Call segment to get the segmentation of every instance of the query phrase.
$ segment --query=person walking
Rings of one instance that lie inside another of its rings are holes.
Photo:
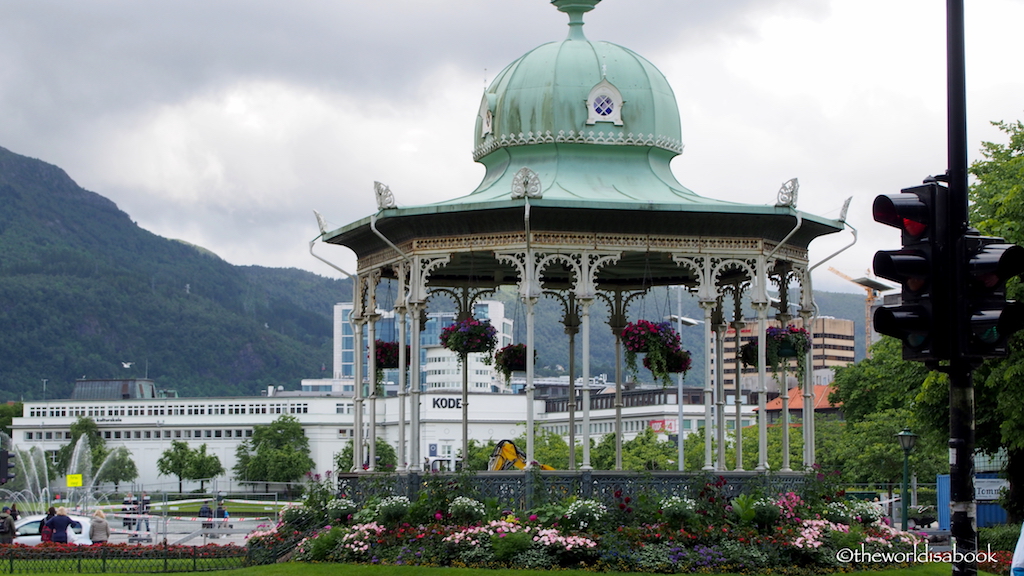
[[[56,515],[56,509],[52,506],[50,506],[44,519],[42,520],[40,530],[40,538],[41,542],[52,542],[53,529],[47,525],[47,522]]]
[[[10,509],[11,507],[10,513],[14,521],[17,522],[17,521],[21,515],[20,514],[20,513],[17,509],[16,503],[12,503]]]
[[[16,529],[14,520],[11,514],[11,508],[4,506],[0,512],[0,544],[13,544]]]
[[[89,532],[89,538],[94,545],[104,544],[110,539],[110,529],[109,524],[105,518],[105,514],[101,509],[94,512]]]
[[[198,513],[199,517],[204,518],[213,518],[213,512],[209,505],[209,503],[204,501]],[[213,526],[212,522],[202,522],[202,529],[211,529]]]
[[[52,541],[56,543],[69,543],[72,539],[68,531],[69,528],[80,527],[80,524],[72,519],[67,514],[67,509],[63,506],[56,509],[56,515],[45,523],[53,530]]]
[[[138,522],[138,526],[140,531],[142,530],[141,525],[145,523],[145,532],[151,532],[149,516],[150,513],[151,499],[147,492],[143,492],[139,502],[139,506],[138,508],[140,516]]]

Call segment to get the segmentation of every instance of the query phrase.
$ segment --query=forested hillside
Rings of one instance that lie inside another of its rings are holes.
[[[148,377],[184,396],[257,394],[269,384],[295,390],[301,378],[316,378],[331,374],[332,304],[351,299],[351,284],[299,270],[232,266],[205,249],[154,235],[138,226],[111,201],[79,187],[61,168],[0,149],[0,400],[41,399],[43,378],[47,379],[47,398],[68,398],[76,378]],[[568,363],[568,340],[561,322],[561,303],[544,297],[537,306],[538,374],[562,374]],[[613,335],[606,325],[607,310],[600,302],[592,309],[592,374],[614,373]],[[858,357],[863,357],[863,295],[819,293],[820,314],[856,320]],[[629,317],[659,320],[677,312],[677,292],[660,287],[631,308]],[[689,380],[696,384],[704,373],[702,327],[684,328],[682,345],[695,354]],[[525,311],[512,290],[498,292],[509,316],[516,321],[517,341],[525,342]],[[682,304],[682,316],[704,318],[695,299],[686,294]],[[379,303],[394,301],[394,287],[382,286]],[[435,310],[444,303],[431,302]]]
[[[68,398],[75,378],[148,377],[185,395],[250,394],[269,384],[290,384],[304,377],[318,377],[331,358],[331,306],[350,297],[350,284],[298,270],[232,266],[198,247],[160,237],[138,227],[111,201],[79,187],[59,168],[0,148],[0,323],[0,397],[10,400],[42,398],[42,378],[48,379],[47,395],[52,398]]]

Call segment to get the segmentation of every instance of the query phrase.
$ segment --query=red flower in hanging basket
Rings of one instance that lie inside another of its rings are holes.
[[[488,321],[481,321],[474,318],[469,318],[454,323],[442,329],[440,336],[440,342],[445,348],[460,354],[491,352],[497,343],[496,330]]]
[[[797,365],[797,379],[802,382],[805,370],[806,354],[811,348],[811,342],[809,332],[805,329],[791,324],[784,328],[776,327],[769,327],[766,331],[766,349],[765,353],[766,363],[771,369],[773,373],[777,373],[782,364],[790,358],[795,358]],[[756,339],[741,346],[739,353],[743,365],[756,367],[758,352]]]
[[[504,376],[506,383],[511,377],[513,371],[523,371],[527,370],[527,348],[525,344],[511,344],[497,351],[494,360],[496,370]],[[534,357],[536,360],[537,351],[534,349]]]
[[[670,373],[685,373],[690,369],[692,361],[689,351],[681,350],[669,352],[665,358],[665,367],[664,371]],[[645,357],[643,360],[644,367],[653,371],[651,367],[651,361],[649,357]]]
[[[394,369],[399,367],[399,342],[375,340],[375,347],[376,367],[379,369]],[[406,358],[408,363],[410,356],[410,347],[406,344]]]
[[[668,375],[672,373],[685,373],[691,365],[691,358],[687,351],[682,350],[680,336],[669,322],[655,323],[645,320],[628,323],[621,332],[620,338],[626,351],[625,357],[627,366],[634,374],[637,369],[636,357],[637,353],[645,353],[643,365],[651,371],[655,379],[661,379],[665,385],[671,384]]]

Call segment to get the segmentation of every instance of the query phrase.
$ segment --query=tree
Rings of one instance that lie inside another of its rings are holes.
[[[11,435],[11,426],[13,418],[22,416],[23,412],[23,404],[20,402],[14,402],[10,404],[0,404],[0,431],[1,431],[9,436]]]
[[[237,461],[234,471],[237,477],[244,481],[271,482],[291,482],[299,480],[308,472],[312,470],[315,464],[310,455],[309,442],[298,420],[292,415],[283,415],[267,425],[258,425],[254,427],[252,436],[239,444],[236,450]]]
[[[115,491],[119,491],[119,484],[122,482],[129,482],[138,477],[138,469],[130,451],[125,447],[121,446],[114,449],[106,458],[101,468],[97,472],[96,483],[109,482],[115,484]]]
[[[189,471],[193,455],[192,451],[186,443],[182,441],[171,441],[171,447],[162,454],[157,461],[157,468],[160,475],[172,475],[177,476],[179,483],[179,492],[183,492],[182,485],[183,480],[189,478]]]
[[[375,453],[377,460],[375,470],[382,471],[394,471],[397,464],[397,455],[395,449],[382,438],[378,436],[375,443]],[[337,470],[347,472],[352,470],[353,453],[352,442],[346,444],[341,453],[336,454],[334,462]],[[368,458],[368,451],[364,445],[363,455]]]
[[[833,385],[834,390],[830,398],[831,403],[842,404],[843,415],[848,421],[857,422],[871,414],[886,410],[903,408],[912,406],[925,380],[929,375],[929,371],[922,363],[903,361],[901,342],[895,338],[884,337],[871,347],[872,356],[851,365],[837,369]]]
[[[646,428],[632,439],[623,443],[623,469],[639,471],[650,470],[673,470],[678,468],[674,462],[678,455],[676,445],[671,442],[663,441],[664,436],[657,434],[650,428]]]
[[[219,457],[213,454],[207,454],[207,446],[205,443],[192,452],[187,470],[187,479],[196,480],[200,480],[200,490],[203,491],[205,487],[204,484],[206,480],[223,474],[225,470],[220,461]]]
[[[105,442],[99,431],[97,424],[91,418],[79,416],[70,427],[71,438],[68,443],[58,449],[56,457],[56,468],[64,473],[76,473],[90,476],[97,471],[107,454]],[[85,462],[73,462],[75,450],[84,435],[88,444],[89,452],[87,457],[88,469],[81,468]],[[74,471],[68,468],[76,463],[80,469]]]
[[[492,439],[483,443],[471,438],[468,442],[469,457],[466,462],[465,466],[466,470],[487,470],[491,454],[492,454],[497,442]]]
[[[990,454],[1003,447],[1007,455],[1005,474],[1011,486],[1003,503],[1012,523],[1024,520],[1024,487],[1020,484],[1024,475],[1024,338],[1019,334],[1010,340],[1010,357],[987,361],[975,374],[976,414],[993,422],[992,426],[975,425],[977,447]],[[970,171],[977,179],[969,191],[971,203],[971,221],[982,233],[1004,237],[1011,243],[1024,245],[1024,130],[1024,123],[993,122],[995,126],[1008,136],[1008,143],[983,142],[981,159],[971,164]],[[1024,290],[1019,282],[1013,281],[1008,286],[1009,297],[1021,301]],[[941,383],[937,382],[931,398],[941,390]]]

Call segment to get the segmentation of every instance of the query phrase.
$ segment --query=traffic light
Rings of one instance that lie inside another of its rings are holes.
[[[4,484],[16,477],[12,469],[16,466],[15,456],[12,452],[5,450],[0,450],[0,484]]]
[[[902,249],[878,252],[874,255],[873,268],[878,276],[900,283],[902,287],[902,300],[899,305],[879,307],[872,318],[876,332],[898,338],[903,342],[903,358],[907,360],[934,361],[950,358],[948,304],[948,273],[945,263],[947,188],[936,183],[901,190],[900,194],[876,196],[873,205],[873,216],[876,221],[901,230]]]
[[[1024,327],[1024,304],[1006,300],[1006,280],[1024,272],[1024,248],[1007,242],[1001,237],[982,237],[972,230],[964,237],[967,262],[967,336],[962,356],[972,358],[990,358],[1007,356],[1007,340],[1009,336]]]

